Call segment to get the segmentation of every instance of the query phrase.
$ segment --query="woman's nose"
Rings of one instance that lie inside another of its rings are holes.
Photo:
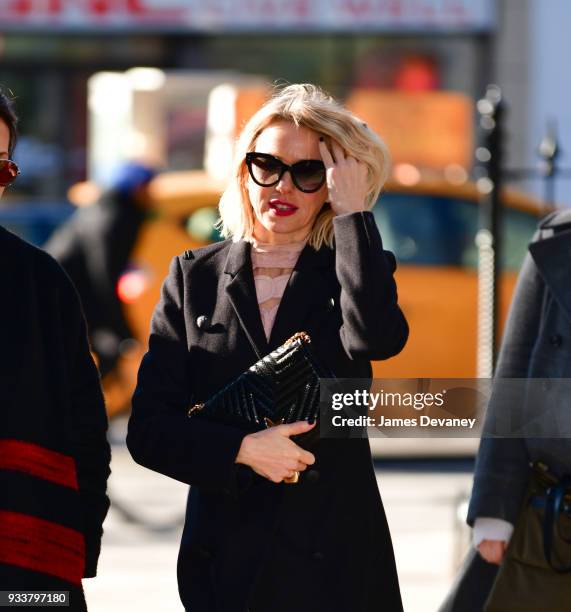
[[[291,191],[294,187],[290,172],[286,171],[282,176],[278,183],[277,182],[276,189],[281,193],[287,193]]]

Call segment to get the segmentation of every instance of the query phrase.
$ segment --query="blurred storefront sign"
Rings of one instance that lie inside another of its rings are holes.
[[[0,0],[0,28],[5,31],[42,29],[47,26],[64,30],[137,30],[200,31],[228,31],[255,30],[262,27],[280,31],[295,29],[332,32],[373,31],[426,31],[439,30],[463,32],[470,31],[490,31],[496,24],[495,3],[491,0]]]
[[[349,108],[366,122],[371,129],[383,137],[389,148],[394,165],[405,163],[423,168],[444,169],[450,166],[459,166],[467,170],[471,166],[473,154],[473,102],[471,98],[460,93],[439,91],[417,92],[405,92],[362,89],[353,90],[347,101]]]

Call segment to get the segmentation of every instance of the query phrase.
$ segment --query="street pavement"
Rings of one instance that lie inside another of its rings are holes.
[[[132,461],[123,442],[124,424],[118,423],[112,431],[113,447],[112,475],[109,484],[112,506],[104,526],[105,531],[97,578],[83,581],[90,612],[181,612],[183,608],[178,597],[176,578],[176,562],[187,491],[187,487],[183,484],[140,467]],[[429,471],[419,462],[412,467],[403,462],[393,461],[376,469],[378,483],[392,534],[405,612],[435,612],[450,586],[458,566],[467,549],[469,532],[461,519],[471,484],[471,474],[466,471]]]

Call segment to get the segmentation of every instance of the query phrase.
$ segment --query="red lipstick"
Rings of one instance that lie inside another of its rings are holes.
[[[277,199],[272,199],[269,203],[270,210],[277,216],[291,216],[297,211],[297,207],[290,203]]]

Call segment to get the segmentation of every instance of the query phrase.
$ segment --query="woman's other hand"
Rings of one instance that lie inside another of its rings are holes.
[[[502,540],[489,540],[485,539],[479,544],[477,548],[482,558],[489,563],[500,565],[504,557],[507,546],[506,542]]]
[[[238,452],[235,462],[249,466],[258,474],[276,483],[282,482],[286,478],[292,477],[294,473],[303,471],[315,462],[315,458],[313,454],[301,448],[291,440],[290,436],[304,433],[316,426],[305,421],[299,421],[289,424],[283,424],[245,436]]]
[[[326,168],[327,185],[329,194],[329,202],[333,211],[337,215],[348,213],[361,212],[366,210],[365,203],[367,192],[367,167],[352,156],[345,156],[345,152],[337,142],[331,141],[331,151],[320,137],[319,147],[323,162]]]

